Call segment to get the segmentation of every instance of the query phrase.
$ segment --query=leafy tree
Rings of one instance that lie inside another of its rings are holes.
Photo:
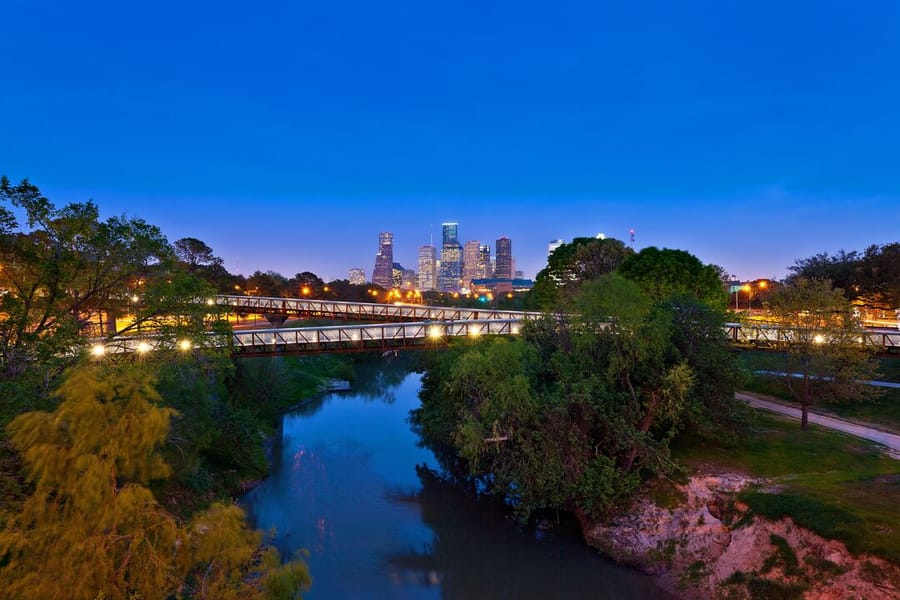
[[[841,249],[837,254],[833,255],[823,252],[808,258],[795,260],[795,264],[787,268],[790,274],[786,280],[786,284],[794,284],[798,279],[817,280],[830,280],[835,287],[843,289],[850,299],[858,297],[860,293],[860,254],[855,251],[847,252]]]
[[[256,270],[247,280],[245,286],[246,291],[254,296],[273,297],[287,296],[292,295],[288,289],[288,280],[282,275],[273,271],[262,272]]]
[[[548,258],[547,267],[537,274],[534,288],[529,293],[525,301],[526,307],[547,310],[559,310],[577,294],[581,284],[613,271],[629,256],[633,254],[633,250],[620,241],[612,238],[603,239],[595,238],[575,238],[571,243],[560,245]]]
[[[181,261],[189,272],[193,273],[202,267],[210,268],[212,267],[221,266],[223,262],[221,258],[215,256],[212,249],[205,243],[198,239],[190,237],[186,237],[175,241],[173,245],[175,255],[179,261]]]
[[[66,598],[76,599],[153,597],[228,598],[295,597],[310,581],[302,562],[281,566],[275,549],[262,547],[260,534],[248,530],[239,507],[215,505],[185,525],[162,508],[146,486],[152,480],[166,477],[170,471],[158,452],[175,411],[158,406],[160,399],[145,371],[135,366],[120,370],[86,366],[71,370],[58,391],[61,402],[56,412],[30,412],[17,417],[9,427],[11,441],[22,455],[34,490],[17,514],[4,515],[6,524],[0,535],[0,590],[4,596],[27,599]]]
[[[861,327],[850,303],[840,288],[833,288],[829,281],[798,278],[792,284],[779,287],[770,294],[768,308],[773,319],[789,331],[784,345],[780,368],[782,381],[787,389],[800,405],[802,413],[801,427],[806,430],[808,423],[808,409],[817,403],[838,400],[871,398],[876,389],[860,382],[874,377],[876,366],[871,350],[859,343]]]
[[[727,295],[720,279],[720,269],[713,265],[705,265],[698,259],[686,251],[648,247],[629,257],[620,266],[617,272],[625,277],[637,282],[650,297],[657,301],[662,301],[673,296],[690,296],[708,304],[718,310],[724,310],[727,303]]]
[[[0,299],[0,312],[6,316],[0,323],[0,368],[7,378],[21,375],[31,360],[42,359],[47,365],[70,349],[84,343],[82,334],[92,319],[127,305],[129,287],[148,275],[170,256],[170,248],[159,230],[141,220],[115,217],[100,222],[98,208],[91,202],[70,204],[61,208],[56,207],[26,180],[15,186],[3,176],[0,183],[0,288],[8,291]],[[3,204],[24,210],[29,231],[21,231],[12,211]]]

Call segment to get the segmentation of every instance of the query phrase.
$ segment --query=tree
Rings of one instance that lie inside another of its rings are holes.
[[[222,259],[215,256],[212,249],[205,243],[198,239],[190,237],[186,237],[175,241],[173,245],[175,256],[184,264],[188,271],[192,273],[203,267],[210,268],[222,265]]]
[[[781,379],[788,391],[800,405],[802,413],[801,428],[806,430],[808,423],[808,409],[817,403],[838,400],[870,398],[876,390],[860,381],[874,378],[876,366],[872,353],[860,343],[861,326],[854,314],[853,307],[840,288],[833,288],[830,281],[796,278],[792,284],[779,287],[770,294],[768,307],[772,318],[786,330],[780,367]]]
[[[291,295],[288,289],[288,280],[282,275],[273,271],[265,271],[267,272],[256,271],[246,280],[245,289],[249,294],[256,296],[271,297],[280,297],[284,295]]]
[[[662,301],[673,296],[691,296],[719,310],[724,310],[727,303],[727,295],[720,279],[720,269],[714,265],[705,265],[696,257],[685,251],[647,247],[623,261],[617,272],[639,284],[644,291],[657,301]]]
[[[171,249],[159,229],[140,220],[115,217],[100,222],[98,207],[91,202],[73,203],[58,209],[27,180],[13,186],[6,177],[1,177],[0,186],[0,288],[7,291],[0,299],[0,312],[6,316],[0,323],[0,368],[7,377],[19,376],[32,360],[41,358],[49,362],[84,344],[83,331],[95,320],[128,305],[129,288],[154,272],[171,256]],[[6,204],[24,210],[29,231],[22,231],[11,210],[1,204]]]
[[[560,245],[548,258],[548,266],[537,275],[534,288],[530,291],[526,300],[526,306],[546,310],[558,310],[575,296],[580,288],[581,284],[613,271],[628,257],[635,252],[619,240],[608,238],[575,238],[571,243]]]
[[[60,404],[56,411],[20,414],[9,426],[10,440],[23,457],[34,490],[17,514],[5,515],[5,527],[0,533],[0,589],[4,597],[54,599],[189,597],[194,598],[260,598],[273,591],[288,599],[310,584],[304,565],[297,562],[281,567],[275,550],[261,546],[261,535],[247,529],[241,510],[235,506],[215,505],[185,525],[158,504],[146,484],[169,475],[159,451],[175,411],[158,406],[160,399],[145,371],[135,365],[122,370],[83,365],[69,372],[59,389]]]

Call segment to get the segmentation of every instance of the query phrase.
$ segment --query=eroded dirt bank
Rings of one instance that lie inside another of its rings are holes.
[[[635,503],[631,510],[608,524],[582,523],[587,541],[608,556],[657,576],[664,588],[680,597],[693,599],[794,598],[837,600],[861,599],[874,600],[900,598],[900,568],[874,556],[853,556],[841,542],[831,541],[796,525],[789,519],[774,521],[751,515],[747,507],[736,500],[737,492],[749,485],[766,482],[737,474],[695,475],[684,485],[674,485],[679,498],[672,508],[661,507],[647,497]]]

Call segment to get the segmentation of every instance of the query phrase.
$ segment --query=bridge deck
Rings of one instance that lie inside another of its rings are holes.
[[[497,319],[502,320],[511,319],[537,318],[543,314],[538,312],[500,310],[488,307],[475,309],[452,307],[438,307],[409,304],[388,304],[362,303],[304,299],[242,296],[221,295],[216,297],[216,304],[233,312],[341,319],[380,321],[449,321]]]

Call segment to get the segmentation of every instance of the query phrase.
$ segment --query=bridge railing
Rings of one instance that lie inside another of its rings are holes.
[[[830,338],[826,330],[820,331],[813,329],[796,329],[764,324],[758,325],[751,325],[736,323],[727,323],[725,327],[726,333],[734,342],[756,346],[773,347],[797,342],[832,343],[836,341]],[[889,351],[900,349],[900,331],[878,330],[863,330],[851,338],[853,342]]]
[[[389,320],[400,321],[431,320],[435,321],[539,318],[543,313],[536,312],[500,310],[488,307],[477,308],[438,307],[408,304],[384,304],[305,299],[224,295],[220,295],[215,298],[218,305],[236,312],[250,312],[258,314],[280,314],[363,320]]]
[[[288,353],[384,350],[420,347],[430,344],[437,346],[444,344],[451,337],[478,337],[482,335],[519,335],[523,319],[480,319],[457,321],[427,321],[407,323],[388,323],[292,328],[260,329],[236,331],[230,334],[208,334],[207,344],[216,347],[229,347],[233,354]],[[93,353],[98,356],[109,353],[144,353],[159,349],[163,345],[188,350],[190,345],[173,344],[157,338],[122,337],[94,346]]]

